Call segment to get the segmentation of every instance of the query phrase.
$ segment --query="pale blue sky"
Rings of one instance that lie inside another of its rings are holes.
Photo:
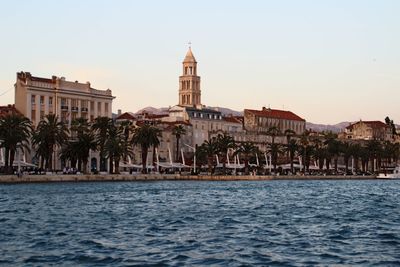
[[[191,41],[194,54],[198,62],[198,72],[202,79],[202,102],[207,105],[228,107],[238,110],[249,108],[259,109],[263,106],[289,109],[309,121],[319,123],[336,123],[342,121],[383,119],[387,114],[400,124],[400,0],[347,0],[303,1],[299,0],[251,1],[85,1],[81,0],[57,1],[10,1],[1,1],[0,18],[0,95],[13,87],[17,70],[30,71],[34,76],[48,77],[52,75],[63,76],[70,80],[90,81],[93,87],[101,89],[111,88],[116,98],[113,104],[113,110],[134,111],[146,106],[164,107],[178,104],[178,77],[181,71],[181,63],[187,50],[187,43]],[[0,96],[0,105],[14,103],[14,90]]]

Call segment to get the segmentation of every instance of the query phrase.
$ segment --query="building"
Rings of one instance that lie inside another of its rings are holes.
[[[183,63],[183,71],[182,76],[179,77],[179,105],[187,107],[197,107],[201,106],[201,97],[200,80],[200,76],[197,76],[197,62],[191,50],[190,46],[189,49],[184,59]]]
[[[18,72],[15,87],[15,107],[25,116],[32,121],[33,126],[37,126],[40,120],[48,114],[56,114],[61,120],[70,126],[72,120],[82,117],[91,121],[100,116],[112,117],[112,100],[115,98],[110,89],[104,90],[100,90],[92,88],[90,82],[80,83],[77,81],[68,81],[63,77],[52,76],[51,78],[44,78],[32,76],[29,72]]]
[[[279,110],[275,109],[267,108],[263,107],[261,110],[257,110],[247,109],[244,110],[244,126],[245,130],[251,132],[255,132],[266,133],[272,127],[277,127],[282,134],[287,130],[292,130],[298,135],[302,134],[305,131],[306,123],[305,119],[302,118],[290,111]]]
[[[222,130],[224,122],[221,112],[200,106],[197,108],[193,107],[173,106],[169,111],[169,121],[186,121],[190,123],[193,127],[193,131],[191,145],[193,146],[197,145],[201,145],[204,141],[209,139],[209,132],[216,130]]]
[[[112,117],[112,102],[114,98],[110,89],[104,90],[99,90],[91,87],[90,82],[80,83],[77,81],[68,81],[63,77],[52,76],[51,78],[45,78],[32,76],[29,72],[17,72],[15,87],[15,107],[25,116],[32,121],[33,128],[37,126],[42,118],[49,114],[54,114],[58,116],[59,120],[65,123],[70,127],[73,120],[81,117],[92,121],[99,116]],[[62,169],[64,164],[59,160],[58,153],[56,149],[53,165],[55,169]],[[99,157],[98,153],[91,153],[91,167],[97,169],[97,162],[99,162]],[[32,155],[27,155],[27,162],[38,164],[38,159],[34,157],[32,152]]]
[[[1,118],[7,115],[8,114],[18,114],[22,115],[22,113],[17,110],[14,104],[12,105],[10,104],[6,106],[0,106],[0,118]]]
[[[384,141],[385,140],[389,141],[392,140],[392,128],[383,122],[379,121],[364,121],[360,120],[360,121],[351,124],[345,128],[343,132],[339,134],[339,137],[343,139],[362,140],[380,140]]]

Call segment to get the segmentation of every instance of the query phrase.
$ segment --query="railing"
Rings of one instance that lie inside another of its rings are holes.
[[[71,111],[74,112],[78,112],[79,111],[79,107],[71,107]]]
[[[69,107],[64,105],[61,105],[61,110],[66,111],[68,111]]]
[[[86,107],[81,107],[81,112],[88,112],[88,108]]]

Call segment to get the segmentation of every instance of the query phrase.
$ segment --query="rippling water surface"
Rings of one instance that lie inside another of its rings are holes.
[[[271,181],[249,182],[166,182],[21,184],[17,185],[0,185],[0,265],[37,266],[49,265],[64,266],[143,266],[222,265],[229,266],[284,265],[288,266],[311,265],[400,265],[400,181]]]

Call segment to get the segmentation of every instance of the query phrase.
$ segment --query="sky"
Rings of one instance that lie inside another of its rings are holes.
[[[344,121],[369,120],[383,120],[387,116],[400,123],[400,1],[394,0],[316,0],[204,1],[150,0],[143,1],[39,0],[1,1],[0,13],[0,105],[14,103],[14,85],[17,71],[26,71],[38,77],[62,76],[71,81],[90,82],[95,89],[111,89],[116,98],[113,103],[113,111],[121,110],[134,112],[146,106],[166,107],[178,104],[178,78],[182,70],[182,62],[190,42],[198,64],[198,73],[201,77],[202,104],[241,110],[245,108],[260,109],[264,106],[292,111],[308,121],[316,123],[333,124]]]

